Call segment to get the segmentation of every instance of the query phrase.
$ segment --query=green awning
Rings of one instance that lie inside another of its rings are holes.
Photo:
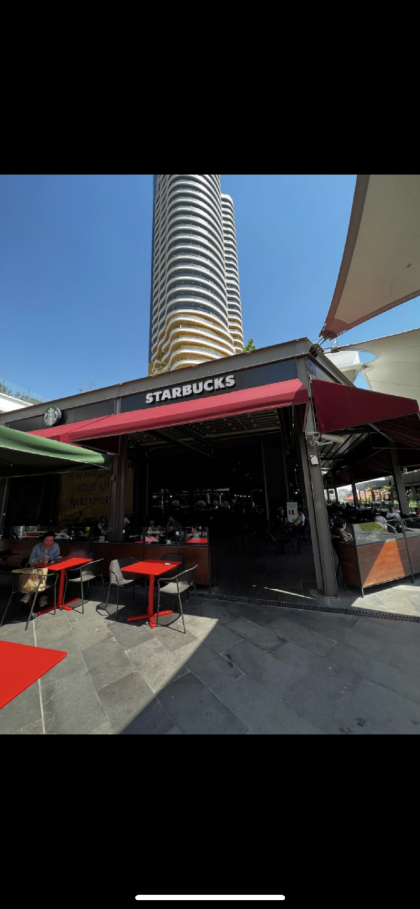
[[[112,460],[111,456],[74,445],[62,443],[20,431],[11,429],[0,425],[0,478],[29,476],[62,473],[76,469],[99,468],[107,469],[111,466]]]

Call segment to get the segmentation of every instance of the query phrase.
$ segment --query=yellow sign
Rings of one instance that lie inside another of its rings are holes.
[[[110,497],[110,470],[93,470],[75,471],[61,475],[60,482],[60,490],[58,506],[58,521],[71,521],[83,518],[96,518],[104,515],[108,516]],[[133,470],[130,461],[127,465],[126,484],[126,514],[132,513],[133,505]]]

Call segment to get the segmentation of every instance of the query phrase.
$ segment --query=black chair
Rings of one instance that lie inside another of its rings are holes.
[[[269,545],[274,544],[277,551],[278,546],[278,542],[274,530],[268,527],[264,530],[265,536],[266,545],[265,552],[267,553]]]
[[[174,561],[181,562],[181,566],[176,566],[169,571],[165,574],[165,578],[170,578],[185,570],[185,555],[176,551],[168,551],[164,556],[160,556],[158,560],[163,562]]]
[[[199,603],[194,581],[195,573],[197,566],[195,566],[174,576],[168,583],[165,578],[158,578],[158,599],[156,617],[156,625],[159,625],[159,617],[160,599],[162,595],[176,596],[178,600],[180,613],[182,619],[184,635],[186,633],[185,623],[181,597],[182,593],[187,592],[187,598],[189,588],[193,587],[197,601],[199,607]]]
[[[134,598],[136,585],[142,587],[147,593],[148,578],[140,575],[133,575],[129,580],[133,582],[133,600]],[[139,559],[134,557],[124,557],[118,560],[120,568],[125,568],[132,564],[138,563]],[[127,573],[123,576],[127,578]]]
[[[310,532],[310,526],[308,521],[306,520],[304,525],[297,528],[297,550],[300,555],[300,546],[303,544],[311,544],[312,542]]]
[[[82,607],[82,612],[84,615],[84,584],[87,583],[89,592],[89,582],[98,578],[100,578],[102,583],[104,598],[105,596],[105,590],[103,574],[103,565],[104,559],[102,559],[87,563],[87,564],[78,568],[69,570],[66,575],[66,581],[64,593],[64,601],[66,598],[66,592],[68,583],[76,584],[80,584]]]
[[[39,580],[35,588],[29,595],[31,604],[28,618],[25,627],[26,632],[34,612],[38,596],[41,592],[42,596],[47,589],[53,589],[54,595],[54,615],[56,615],[56,587],[58,580],[58,572],[50,572],[46,575],[41,572],[38,573],[37,568],[23,569],[23,572],[29,576],[33,576],[38,574]],[[21,597],[26,592],[20,589],[20,580],[22,576],[22,571],[18,574],[13,574],[12,590],[0,623],[0,627],[2,626],[11,601],[15,594],[20,593]]]
[[[294,543],[292,537],[288,531],[284,528],[278,528],[276,535],[277,541],[281,554],[285,555],[287,551],[291,549],[294,556],[296,555]]]
[[[340,571],[341,570],[344,591],[347,587],[344,577],[344,573],[341,560],[341,547],[340,542],[338,538],[332,538],[332,542],[333,550],[335,555],[336,569],[336,579],[338,585],[338,579]]]

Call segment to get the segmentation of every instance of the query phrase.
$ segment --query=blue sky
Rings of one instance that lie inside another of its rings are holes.
[[[152,175],[38,176],[0,176],[0,292],[2,301],[0,379],[7,379],[49,398],[78,393],[92,384],[97,388],[147,375],[152,227]],[[234,199],[245,341],[254,336],[258,348],[304,336],[316,341],[332,298],[344,248],[355,183],[356,175],[222,175],[222,190]],[[419,327],[417,298],[341,336],[343,344]]]

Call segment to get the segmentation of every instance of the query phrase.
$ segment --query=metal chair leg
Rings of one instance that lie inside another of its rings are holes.
[[[116,619],[118,622],[118,616],[119,598],[119,585],[117,582],[117,595],[116,614]]]
[[[0,627],[2,626],[8,609],[13,596],[15,596],[13,595],[19,591],[12,591],[12,593],[11,593],[5,609],[0,623]]]
[[[81,583],[81,590],[82,608],[82,614],[84,614],[84,595],[83,580]]]
[[[54,615],[56,615],[56,593],[57,581],[55,581],[54,586]],[[57,578],[58,580],[58,576],[57,574]]]
[[[30,622],[30,621],[33,615],[34,610],[38,595],[38,590],[35,594],[34,598],[32,599],[31,606],[25,629],[26,632],[29,626]]]
[[[185,622],[184,617],[182,603],[181,596],[179,592],[178,591],[178,596],[180,607],[180,611],[182,619],[183,624],[184,634],[186,634]]]
[[[160,586],[158,581],[158,597],[156,615],[156,627],[158,624],[159,618],[160,598]]]

